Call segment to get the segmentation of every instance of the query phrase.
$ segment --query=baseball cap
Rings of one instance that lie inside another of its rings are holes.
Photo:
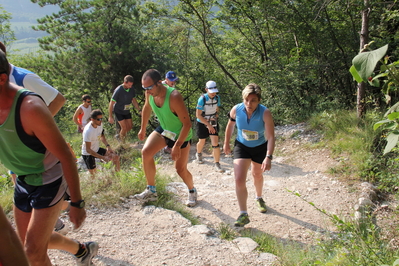
[[[165,77],[171,81],[173,82],[177,80],[178,78],[175,72],[174,71],[170,71],[168,72],[167,72]]]
[[[218,88],[217,87],[216,82],[212,81],[208,81],[206,84],[206,88],[208,89],[208,92],[212,93],[216,93],[218,92]]]

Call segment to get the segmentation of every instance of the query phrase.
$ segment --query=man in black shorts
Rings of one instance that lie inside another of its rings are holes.
[[[114,112],[120,126],[120,130],[119,137],[122,142],[124,142],[126,136],[133,126],[132,121],[132,116],[130,110],[132,104],[140,114],[141,110],[136,99],[135,89],[133,88],[133,84],[134,78],[130,75],[124,76],[124,82],[114,90],[111,100],[109,104],[109,121],[112,125],[114,123],[114,119],[112,113]]]

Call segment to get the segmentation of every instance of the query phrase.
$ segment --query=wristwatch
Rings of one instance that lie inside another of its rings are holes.
[[[271,160],[273,160],[273,155],[267,155],[265,156]]]
[[[85,201],[83,200],[81,200],[77,202],[72,202],[71,200],[70,204],[73,208],[74,207],[81,209],[85,207]]]

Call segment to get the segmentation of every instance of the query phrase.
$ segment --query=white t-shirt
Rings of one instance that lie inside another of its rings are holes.
[[[83,155],[90,155],[86,150],[86,143],[84,142],[90,142],[91,144],[91,149],[97,153],[100,147],[101,135],[103,131],[103,126],[101,125],[97,126],[95,129],[92,125],[92,121],[90,121],[84,128],[82,135],[83,135],[82,154]]]
[[[36,93],[42,97],[45,102],[47,106],[49,106],[51,102],[55,99],[58,93],[58,90],[57,90],[45,82],[37,75],[33,73],[27,73],[23,80],[24,88],[25,88]],[[11,71],[9,76],[10,82],[16,83],[15,79],[13,75],[14,69],[14,65],[10,64],[11,66]]]

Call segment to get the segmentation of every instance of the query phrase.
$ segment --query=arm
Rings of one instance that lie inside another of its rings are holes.
[[[0,265],[7,266],[17,265],[24,266],[29,266],[29,264],[26,256],[21,242],[10,223],[7,219],[4,213],[2,208],[0,206],[0,237],[2,244],[0,250]]]
[[[179,119],[182,123],[182,128],[180,132],[179,136],[174,145],[171,152],[172,160],[178,160],[180,157],[180,152],[181,154],[180,148],[185,141],[190,131],[192,124],[189,115],[188,111],[185,105],[184,100],[179,91],[175,90],[171,93],[170,98],[170,105],[171,111],[177,115]]]
[[[134,99],[133,97],[132,102],[132,103],[135,108],[139,113],[140,111],[140,107],[135,97]]]
[[[106,147],[107,151],[107,153],[113,153],[113,150],[111,148],[109,143],[108,143],[104,134],[103,135],[102,133],[100,138],[102,142]]]
[[[215,133],[215,129],[209,122],[209,121],[205,119],[202,115],[203,110],[197,109],[196,110],[196,116],[207,128],[210,133]]]
[[[141,140],[144,140],[146,133],[146,129],[148,122],[149,119],[151,115],[152,109],[149,103],[149,96],[146,90],[145,95],[145,102],[142,111],[141,122],[141,126],[140,130],[138,134],[138,138]]]
[[[225,137],[224,144],[223,148],[225,152],[225,154],[229,154],[231,153],[230,144],[230,140],[234,131],[234,127],[235,127],[236,123],[235,121],[231,121],[231,119],[229,119],[227,126],[226,124]],[[230,118],[235,119],[236,117],[236,108],[235,106],[231,109],[230,114]]]
[[[82,199],[80,188],[79,177],[75,161],[64,139],[48,109],[45,105],[42,100],[34,96],[27,96],[23,101],[21,107],[21,111],[24,115],[21,118],[22,125],[25,131],[28,135],[35,136],[41,141],[48,151],[55,155],[61,162],[63,172],[70,191],[71,201],[76,202]],[[71,208],[69,214],[71,222],[75,224],[75,228],[79,228],[86,216],[84,209],[75,208]]]
[[[275,140],[274,123],[271,112],[268,108],[263,114],[263,118],[265,126],[265,132],[266,138],[268,142],[267,147],[267,155],[273,155],[273,154],[275,147]],[[261,167],[263,171],[270,170],[271,168],[271,159],[267,157],[265,157]]]
[[[99,154],[91,149],[91,142],[85,142],[86,151],[91,155],[102,160],[107,161],[107,158],[106,157]]]
[[[75,112],[73,118],[74,123],[77,125],[83,130],[81,122],[80,124],[78,120],[79,115],[83,113],[83,111],[81,107],[78,107]]]
[[[111,98],[109,105],[109,119],[108,117],[109,123],[113,124],[114,123],[113,114],[112,116],[113,112],[113,109],[116,102],[112,99]]]
[[[57,96],[56,97],[48,106],[49,109],[51,114],[54,116],[58,113],[61,108],[62,108],[66,101],[66,99],[62,94],[58,92]]]

